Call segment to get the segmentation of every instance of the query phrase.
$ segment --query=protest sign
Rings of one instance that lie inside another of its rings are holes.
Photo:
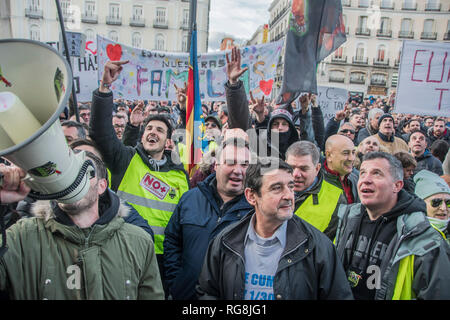
[[[97,56],[96,43],[92,41],[86,41],[84,57],[80,58],[74,58],[72,63],[73,73],[75,84],[75,91],[77,95],[77,100],[80,102],[86,102],[92,100],[92,92],[99,86],[97,70]]]
[[[124,65],[120,76],[111,87],[117,97],[133,100],[154,100],[158,101],[165,100],[176,101],[176,91],[174,86],[183,87],[188,78],[189,55],[185,53],[173,53],[157,51],[151,51],[128,47],[97,35],[98,78],[101,79],[104,64],[109,60],[129,60],[130,62]],[[249,70],[241,77],[247,94],[251,89],[255,97],[262,97],[263,93],[267,97],[271,95],[277,65],[283,44],[283,40],[272,43],[241,48],[242,62],[243,67],[248,66]],[[224,85],[227,81],[226,70],[226,59],[225,54],[230,51],[222,51],[215,53],[198,54],[198,60],[201,101],[225,101],[225,92]]]
[[[404,41],[403,44],[399,75],[399,79],[394,110],[399,113],[450,117],[450,43],[430,42]]]
[[[343,110],[348,99],[348,92],[346,89],[330,87],[318,86],[317,102],[321,109],[323,114],[325,127],[329,120],[333,118],[337,112]]]

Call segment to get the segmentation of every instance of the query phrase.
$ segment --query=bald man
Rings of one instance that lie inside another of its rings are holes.
[[[357,189],[357,185],[359,174],[357,170],[352,167],[356,156],[356,148],[354,145],[353,141],[346,136],[339,134],[330,136],[326,141],[325,146],[325,155],[326,159],[322,168],[325,180],[330,183],[342,189],[349,204],[360,201],[359,200]]]

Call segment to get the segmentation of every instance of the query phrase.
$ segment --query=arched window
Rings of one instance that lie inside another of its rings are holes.
[[[112,30],[112,32],[111,30],[108,34],[109,39],[115,42],[118,42],[119,40],[119,36],[117,31]]]
[[[95,34],[94,30],[90,29],[86,29],[85,32],[86,37],[86,41],[95,41]]]
[[[132,46],[136,48],[142,48],[142,37],[140,33],[138,32],[134,32],[132,35]]]
[[[30,38],[31,40],[40,41],[41,39],[40,31],[40,27],[37,25],[31,25],[30,28]]]
[[[165,49],[165,40],[163,35],[161,34],[157,34],[155,40],[155,49],[160,51],[164,51]]]

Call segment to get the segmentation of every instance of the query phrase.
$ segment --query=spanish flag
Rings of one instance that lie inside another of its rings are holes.
[[[188,171],[190,172],[193,167],[198,163],[199,163],[202,157],[202,149],[204,128],[204,120],[202,116],[202,112],[199,85],[199,79],[197,59],[197,34],[196,27],[194,26],[191,37],[190,52],[187,93],[186,110],[186,147],[188,155]]]

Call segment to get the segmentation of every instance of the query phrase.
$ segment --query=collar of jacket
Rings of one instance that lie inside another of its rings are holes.
[[[308,241],[312,239],[312,235],[307,230],[300,219],[294,214],[292,218],[288,220],[286,234],[286,245],[280,259],[284,256],[293,252],[302,245],[308,248],[301,252],[299,259],[311,252],[314,248],[314,241]],[[253,209],[240,221],[224,230],[222,239],[222,243],[232,251],[244,260],[245,250],[244,242],[251,218],[255,213]]]
[[[341,177],[340,177],[339,173],[331,169],[327,166],[327,164],[326,159],[323,164],[323,167],[325,171],[324,173],[328,173],[330,175],[334,176],[340,181],[341,181]],[[350,174],[350,173],[346,175],[342,181],[345,181],[343,182],[347,183],[348,178]]]
[[[430,149],[425,149],[424,153],[418,157],[415,157],[416,161],[420,161],[431,156],[432,156],[429,150]]]
[[[323,174],[322,170],[319,170],[319,172],[317,176],[317,180],[313,187],[309,190],[302,193],[297,197],[296,196],[295,202],[296,206],[295,207],[295,211],[298,207],[297,206],[297,204],[299,205],[309,196],[314,194],[318,195],[321,189],[323,178]]]
[[[67,214],[59,209],[55,201],[38,201],[32,205],[31,213],[37,218],[43,220],[45,227],[53,233],[60,233],[66,238],[76,243],[85,243],[85,235],[81,228],[74,224]],[[129,213],[130,209],[122,203],[120,201],[116,194],[108,189],[107,194],[102,195],[103,199],[99,202],[100,218],[90,227],[97,230],[99,234],[91,238],[91,242],[101,242],[121,227],[124,222],[124,219],[114,219],[117,217],[126,217]]]
[[[378,135],[381,139],[382,141],[389,142],[394,142],[394,138],[395,134],[389,137],[383,134],[379,131],[378,130]]]
[[[161,166],[156,167],[154,164],[150,163],[148,154],[147,154],[142,145],[143,144],[139,142],[137,146],[135,148],[136,151],[144,162],[146,166],[147,166],[153,171],[163,172],[167,172],[173,170],[179,170],[184,171],[184,167],[183,167],[182,163],[178,164],[175,164],[172,160],[171,155],[171,151],[167,150],[164,151],[164,156],[166,157],[167,161]]]

